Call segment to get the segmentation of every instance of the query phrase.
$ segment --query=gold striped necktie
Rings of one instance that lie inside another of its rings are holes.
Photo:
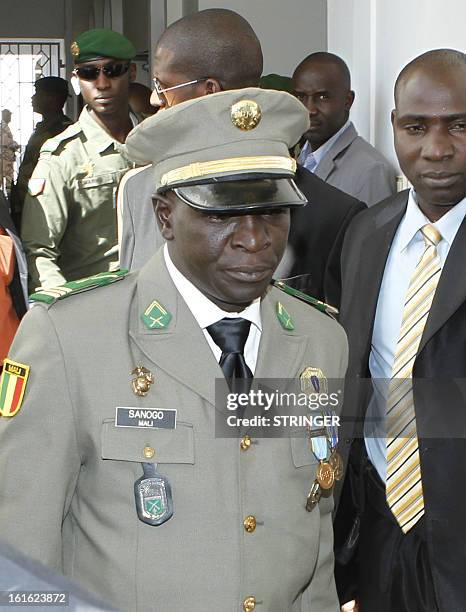
[[[386,491],[387,503],[404,533],[408,532],[424,514],[424,504],[412,384],[412,370],[422,336],[441,273],[441,264],[436,248],[442,237],[433,225],[427,224],[421,228],[425,244],[425,249],[416,267],[410,282],[404,306],[400,333],[396,349],[386,408],[386,422],[387,472]]]

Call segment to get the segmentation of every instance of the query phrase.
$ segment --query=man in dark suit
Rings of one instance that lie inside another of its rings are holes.
[[[163,34],[156,48],[154,66],[156,89],[153,94],[152,103],[163,108],[173,106],[185,100],[226,90],[258,85],[263,63],[260,42],[248,22],[233,11],[221,9],[209,9],[185,17],[171,25]],[[309,274],[303,289],[318,298],[338,307],[340,295],[340,256],[343,237],[350,220],[366,206],[360,202],[331,186],[301,167],[297,175],[297,183],[310,203],[305,214],[298,213],[292,220],[289,242],[292,248],[294,263],[289,275]],[[144,265],[164,241],[153,222],[152,190],[152,168],[138,169],[126,174],[120,185],[118,197],[120,262],[122,268],[136,269]],[[230,62],[233,55],[236,62]]]
[[[348,430],[342,434],[341,452],[346,457],[351,443],[350,459],[336,520],[337,575],[342,602],[356,596],[360,612],[437,611],[459,612],[465,609],[466,525],[464,520],[466,472],[466,217],[466,54],[451,50],[434,50],[417,57],[402,70],[395,85],[395,109],[392,114],[396,152],[402,169],[414,188],[387,199],[359,216],[348,231],[342,255],[342,297],[341,320],[348,334],[350,349],[349,378],[353,380],[371,377],[370,384],[353,389],[346,410]],[[357,431],[355,417],[359,417],[363,431]],[[353,546],[359,526],[359,544]]]

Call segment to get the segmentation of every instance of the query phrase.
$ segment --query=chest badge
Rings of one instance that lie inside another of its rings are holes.
[[[136,368],[130,373],[136,377],[132,379],[132,388],[135,395],[143,397],[147,395],[149,391],[151,386],[154,382],[154,377],[152,373],[148,369],[141,365],[136,367]]]
[[[139,520],[152,526],[157,526],[161,525],[170,519],[173,515],[173,501],[170,483],[165,476],[157,472],[157,464],[151,463],[142,463],[144,475],[136,481],[134,487],[136,507]]]

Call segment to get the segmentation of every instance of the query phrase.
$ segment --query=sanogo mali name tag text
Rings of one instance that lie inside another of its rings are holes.
[[[115,426],[119,427],[142,428],[151,428],[176,429],[177,409],[171,409],[151,408],[131,407],[116,407]]]

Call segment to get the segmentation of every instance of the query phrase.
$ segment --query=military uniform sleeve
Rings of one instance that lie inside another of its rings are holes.
[[[68,384],[69,373],[66,368],[61,346],[52,322],[46,309],[36,305],[23,319],[8,357],[18,363],[30,366],[29,376],[21,408],[14,417],[0,417],[0,538],[8,541],[18,549],[52,567],[62,570],[62,522],[70,506],[81,464]]]
[[[29,289],[32,293],[39,287],[50,288],[64,284],[66,280],[61,272],[59,264],[60,250],[60,243],[68,222],[68,190],[61,163],[59,158],[52,156],[47,159],[41,157],[31,177],[29,191],[25,199],[22,221],[21,235],[28,262],[29,276]]]

